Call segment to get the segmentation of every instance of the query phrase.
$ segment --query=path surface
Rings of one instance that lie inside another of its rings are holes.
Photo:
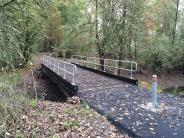
[[[81,99],[88,102],[88,104],[107,117],[110,121],[114,123],[115,125],[120,131],[129,133],[133,137],[137,136],[140,137],[152,137],[161,138],[159,137],[171,138],[175,137],[179,138],[183,138],[184,134],[184,100],[176,97],[164,94],[159,94],[158,100],[159,102],[159,109],[155,112],[151,111],[150,105],[151,101],[151,93],[145,89],[142,89],[137,86],[133,85],[107,77],[79,68],[78,69],[77,84],[79,88],[78,95]],[[71,80],[71,77],[66,78]]]
[[[152,112],[151,110],[145,108],[151,101],[151,94],[146,90],[138,88],[138,86],[133,85],[100,75],[83,69],[78,68],[77,84],[79,88],[78,94],[80,98],[87,101],[91,106],[103,114],[118,127],[119,130],[123,132],[126,131],[133,136],[150,137],[168,137],[166,138],[172,137],[183,138],[184,134],[184,100],[176,97],[168,96],[170,95],[159,94],[158,100],[160,104],[160,110],[156,112]]]

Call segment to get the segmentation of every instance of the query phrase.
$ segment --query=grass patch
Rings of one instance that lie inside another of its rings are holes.
[[[64,113],[68,114],[69,115],[73,115],[74,117],[75,113],[73,110],[69,109],[65,108],[67,109],[64,109]]]
[[[137,85],[141,88],[146,89],[150,91],[152,91],[152,84],[144,81],[139,81],[138,83],[140,83]],[[161,86],[160,88],[158,85],[157,92],[161,93],[159,92],[162,92]]]
[[[80,122],[77,120],[73,120],[75,121],[63,121],[62,124],[63,130],[64,130],[74,127],[80,127]]]
[[[1,72],[0,75],[0,120],[0,137],[23,137],[21,133],[17,131],[17,127],[18,127],[21,120],[24,115],[28,115],[29,114],[31,109],[36,106],[35,101],[31,99],[30,98],[25,91],[19,90],[14,90],[16,89],[15,85],[16,85],[21,82],[22,82],[22,76],[21,74],[26,70],[22,69],[21,70],[7,71]]]
[[[168,93],[175,96],[181,96],[182,95],[183,97],[184,93],[184,86],[179,86],[181,87],[173,87],[167,88],[163,90],[165,93]]]

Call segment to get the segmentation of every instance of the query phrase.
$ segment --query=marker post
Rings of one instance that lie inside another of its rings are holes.
[[[152,108],[154,109],[158,107],[157,98],[157,75],[153,75],[152,78]]]

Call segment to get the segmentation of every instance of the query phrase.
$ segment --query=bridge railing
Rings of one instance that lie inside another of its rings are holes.
[[[77,63],[78,64],[84,65],[85,63],[85,66],[91,67],[97,69],[102,67],[103,71],[106,72],[107,72],[107,70],[117,75],[118,74],[118,70],[123,70],[129,72],[130,72],[130,78],[133,78],[133,71],[134,73],[137,69],[137,63],[133,61],[116,60],[110,59],[99,58],[93,57],[89,57],[77,55],[72,55],[72,58],[73,62]],[[103,64],[100,63],[101,60]]]
[[[43,56],[43,64],[53,71],[58,74],[58,75],[63,77],[63,79],[71,78],[72,84],[75,85],[76,81],[77,72],[77,68],[76,65],[70,63],[54,58],[50,56],[45,56],[47,55]]]

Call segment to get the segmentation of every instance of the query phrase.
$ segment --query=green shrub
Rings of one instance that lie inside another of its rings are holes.
[[[16,86],[15,85],[19,80],[20,82],[20,74],[15,72],[9,72],[8,74],[6,73],[1,74],[0,79],[0,121],[0,137],[10,137],[6,135],[10,135],[11,132],[8,131],[12,130],[16,130],[20,120],[21,120],[22,116],[23,116],[29,113],[31,108],[32,108],[29,104],[30,99],[29,98],[25,91],[23,92],[20,91],[22,90],[15,90]],[[11,136],[13,135],[16,137],[22,137],[18,134],[11,134]]]
[[[157,39],[159,40],[152,42],[152,44],[151,44],[139,52],[139,62],[143,67],[152,71],[155,73],[159,73],[158,74],[165,71],[178,70],[183,70],[184,68],[184,51],[183,44],[177,44],[173,46],[172,46],[167,42],[169,41],[164,40],[160,39],[162,40]]]

